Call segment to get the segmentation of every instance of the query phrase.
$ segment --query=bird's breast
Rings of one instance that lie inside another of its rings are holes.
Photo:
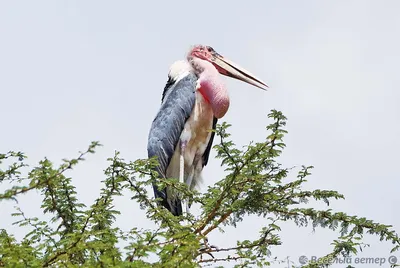
[[[197,89],[196,94],[196,101],[194,107],[190,116],[186,122],[180,137],[180,142],[185,142],[186,146],[183,155],[185,166],[185,178],[194,168],[194,162],[196,155],[202,162],[202,157],[206,149],[211,137],[211,132],[214,115],[210,103],[205,100],[205,99]],[[179,168],[180,143],[178,143],[170,164],[167,171],[167,178],[179,178]]]
[[[195,155],[203,155],[205,151],[211,136],[211,132],[214,114],[212,108],[210,104],[203,96],[200,91],[196,91],[196,101],[191,115],[186,122],[184,132],[182,133],[181,140],[187,142],[185,153],[185,159],[189,162],[193,161]]]
[[[192,114],[187,121],[185,126],[185,130],[190,131],[191,135],[188,146],[192,146],[200,148],[204,144],[205,148],[208,143],[213,120],[213,112],[212,108],[210,104],[203,96],[198,90],[196,93],[196,100],[194,108]]]

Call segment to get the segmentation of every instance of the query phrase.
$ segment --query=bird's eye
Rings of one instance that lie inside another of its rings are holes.
[[[212,47],[208,46],[207,49],[209,52],[214,52],[214,49]]]

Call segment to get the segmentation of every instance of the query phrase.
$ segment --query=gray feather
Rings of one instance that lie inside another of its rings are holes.
[[[148,138],[148,145],[147,149],[149,158],[156,156],[158,157],[159,166],[156,169],[160,177],[166,178],[166,172],[177,145],[179,144],[179,140],[187,120],[190,116],[193,110],[195,103],[195,94],[197,81],[197,77],[192,73],[188,73],[188,75],[184,77],[176,83],[171,83],[170,78],[165,89],[164,90],[161,108],[153,121]],[[155,198],[161,197],[163,200],[162,204],[169,210],[175,214],[174,212],[179,213],[175,210],[182,210],[180,203],[176,204],[177,208],[170,208],[167,202],[166,190],[161,191],[154,187]]]

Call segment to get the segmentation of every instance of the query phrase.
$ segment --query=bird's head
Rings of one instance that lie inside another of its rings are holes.
[[[217,69],[220,74],[243,81],[264,90],[267,90],[268,86],[262,81],[249,72],[245,69],[240,67],[235,63],[225,58],[214,50],[213,48],[209,46],[199,45],[195,45],[190,51],[188,55],[188,59],[195,57],[209,62],[213,64],[213,66]]]

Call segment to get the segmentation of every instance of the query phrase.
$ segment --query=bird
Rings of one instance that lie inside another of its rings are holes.
[[[170,66],[167,82],[162,93],[161,105],[150,127],[147,146],[148,158],[157,158],[158,164],[155,169],[158,178],[170,179],[169,178],[179,179],[179,182],[184,183],[192,190],[198,188],[202,181],[202,170],[207,165],[212,147],[217,123],[219,119],[223,118],[229,109],[230,103],[227,87],[222,80],[220,74],[240,80],[263,90],[267,90],[268,86],[262,81],[246,70],[216,52],[210,45],[195,45],[190,48],[185,60],[178,60]],[[179,216],[183,214],[182,206],[188,214],[190,206],[187,200],[181,200],[180,193],[168,186],[160,190],[153,182],[154,197],[162,201],[158,202],[175,216]],[[181,203],[186,202],[186,207]]]

